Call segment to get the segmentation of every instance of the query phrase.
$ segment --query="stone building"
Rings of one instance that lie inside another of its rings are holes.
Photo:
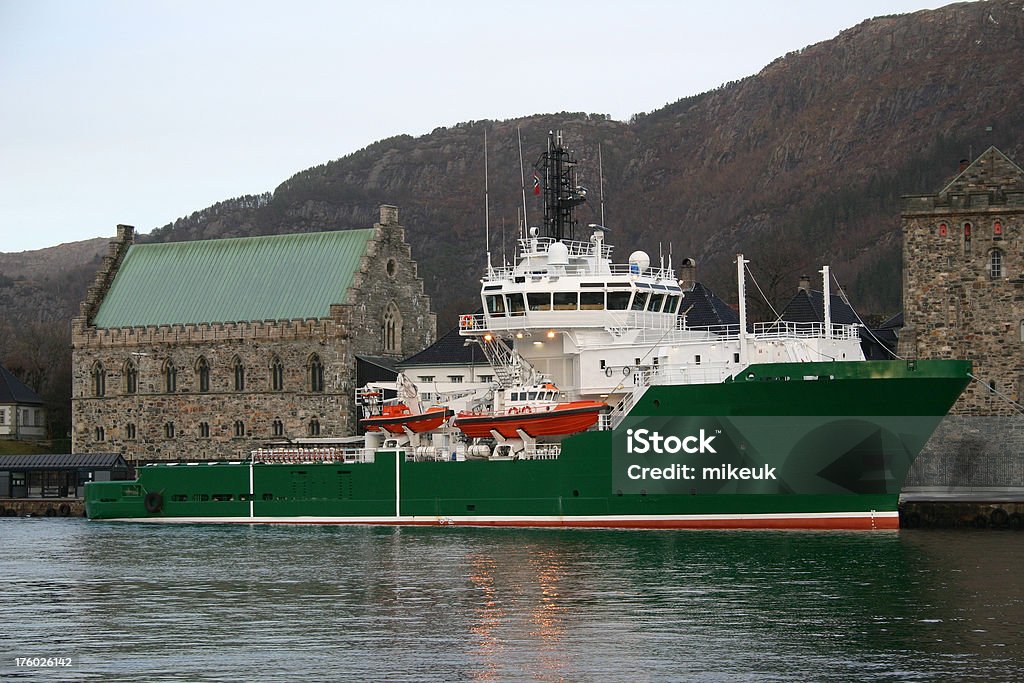
[[[904,327],[899,338],[899,354],[906,359],[961,358],[974,361],[973,380],[915,462],[904,490],[904,500],[1024,500],[1024,321],[1024,171],[993,146],[971,163],[962,162],[960,172],[935,195],[906,196],[902,215]]]
[[[120,451],[129,461],[244,458],[252,448],[274,441],[345,436],[355,433],[356,356],[401,359],[433,343],[437,326],[394,207],[381,206],[380,222],[369,229],[157,244],[134,244],[134,228],[118,225],[118,234],[73,324],[73,390],[72,395],[73,453]]]
[[[1024,398],[1024,171],[993,146],[989,148],[936,195],[907,196],[902,217],[904,274],[903,291],[905,323],[900,342],[900,355],[910,358],[966,358],[974,361],[974,375],[996,390],[973,382],[953,409],[953,414],[998,415],[1018,413],[1012,401],[1021,403]]]

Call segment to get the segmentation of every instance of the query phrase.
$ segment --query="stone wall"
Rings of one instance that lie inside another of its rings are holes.
[[[962,358],[974,361],[973,375],[981,381],[972,381],[913,464],[904,490],[945,491],[967,496],[980,489],[1024,489],[1024,416],[1020,405],[1024,399],[1024,172],[995,148],[991,148],[964,169],[938,194],[906,197],[902,218],[904,327],[900,335],[899,354],[909,358]],[[997,273],[992,270],[994,251],[999,253]]]
[[[953,414],[1006,415],[1019,413],[1018,403],[1024,399],[1024,174],[993,147],[964,171],[952,184],[936,195],[906,197],[902,216],[904,272],[903,294],[905,326],[901,334],[899,353],[908,358],[965,358],[974,361],[974,375],[985,383],[973,382],[954,407]],[[1000,271],[996,274],[991,269],[997,252]]]
[[[90,324],[132,238],[131,230],[119,227],[118,242],[112,243],[111,255],[120,255],[105,263],[79,317],[73,321],[73,452],[120,451],[128,460],[237,459],[269,441],[317,436],[337,437],[355,434],[355,354],[406,357],[433,343],[437,326],[394,207],[381,207],[382,222],[378,224],[344,300],[331,306],[327,317],[304,320],[276,320],[100,329]],[[399,313],[401,346],[385,349],[383,317],[390,304]],[[323,364],[323,390],[312,391],[309,367],[314,356]],[[276,358],[283,365],[283,389],[273,389],[272,368]],[[97,397],[93,372],[100,363],[105,375],[105,392]],[[209,365],[209,390],[200,390],[200,357]],[[245,368],[244,390],[235,390],[235,359]],[[132,363],[137,370],[138,383],[135,393],[129,392],[126,370]],[[176,390],[167,392],[166,373],[168,361],[176,368]],[[280,422],[284,434],[275,436],[275,422]]]

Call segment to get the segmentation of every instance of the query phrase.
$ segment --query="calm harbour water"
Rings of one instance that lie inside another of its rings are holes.
[[[273,526],[159,526],[87,522],[80,519],[0,519],[0,678],[7,680],[491,680],[1008,681],[1024,679],[1024,533],[921,531],[863,533],[548,530]],[[15,657],[71,657],[70,668],[17,667]]]

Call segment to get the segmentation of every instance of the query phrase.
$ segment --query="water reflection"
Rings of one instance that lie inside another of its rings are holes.
[[[1020,654],[1024,624],[1024,583],[1018,578],[1024,555],[1024,536],[1007,532],[804,533],[800,532],[648,532],[559,530],[149,526],[88,523],[80,520],[0,520],[0,569],[8,584],[0,631],[0,651],[18,656],[73,656],[77,665],[56,679],[120,678],[293,681],[300,676],[320,679],[511,680],[672,679],[821,680],[1014,680],[1024,673]],[[52,681],[52,671],[15,669],[12,661],[0,661],[0,674]]]

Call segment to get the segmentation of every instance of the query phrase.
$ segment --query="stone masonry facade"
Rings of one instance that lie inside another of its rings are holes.
[[[992,391],[974,381],[954,407],[951,414],[1008,415],[1020,412],[1010,401],[1021,403],[1024,398],[1024,172],[995,148],[990,148],[937,195],[907,196],[902,216],[904,276],[903,292],[905,324],[900,341],[900,355],[909,358],[967,358],[974,362],[974,375],[996,390]]]
[[[1024,488],[1024,301],[1024,171],[993,146],[967,166],[937,195],[906,196],[902,215],[904,327],[900,336],[899,355],[908,358],[965,358],[974,362],[973,375],[981,381],[972,381],[914,463],[906,484],[909,489],[995,491]]]
[[[133,227],[120,226],[77,318],[73,318],[73,452],[119,451],[130,462],[166,460],[213,460],[246,458],[253,448],[309,437],[336,438],[357,433],[354,400],[356,355],[406,357],[432,344],[436,337],[436,321],[394,207],[382,205],[380,217],[343,301],[331,305],[328,316],[314,319],[239,321],[102,329],[91,324],[134,238]],[[103,386],[97,389],[97,368],[103,371]],[[173,386],[169,387],[168,368],[173,364]],[[242,389],[237,386],[238,367],[242,367]]]

